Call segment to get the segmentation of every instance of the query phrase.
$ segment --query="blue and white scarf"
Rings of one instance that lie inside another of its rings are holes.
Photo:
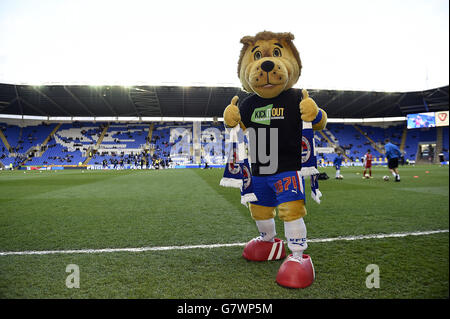
[[[220,182],[220,185],[226,187],[241,188],[243,184],[243,170],[241,166],[238,162],[238,150],[239,141],[238,136],[239,126],[235,126],[237,127],[231,129],[227,128],[228,140],[226,137],[226,148],[227,160],[225,164],[225,168],[223,177]]]
[[[317,169],[317,160],[315,152],[314,135],[311,122],[303,122],[302,139],[302,168],[300,172],[300,176],[309,176],[319,174],[319,172]]]
[[[231,129],[227,129],[229,134],[228,153],[228,158],[226,163],[223,177],[220,182],[220,186],[229,187],[240,188],[241,194],[241,203],[246,206],[249,202],[258,201],[253,191],[253,181],[251,173],[250,166],[248,159],[248,142],[247,138],[243,133],[239,125]]]
[[[318,180],[318,176],[319,172],[317,169],[317,158],[315,152],[315,148],[314,133],[311,122],[303,122],[302,139],[302,170],[298,173],[302,176],[310,176],[311,192],[311,196],[313,200],[320,204],[320,198],[322,194],[319,189]]]

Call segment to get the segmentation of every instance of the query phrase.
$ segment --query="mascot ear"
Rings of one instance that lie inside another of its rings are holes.
[[[244,44],[245,45],[249,45],[253,43],[253,41],[254,37],[250,36],[243,36],[245,37],[241,38],[240,43]]]
[[[238,77],[241,81],[242,87],[243,85],[243,90],[247,92],[252,92],[251,88],[250,87],[245,80],[243,76],[243,74],[241,74],[242,61],[249,46],[253,45],[254,43],[254,37],[250,36],[244,36],[240,41],[243,45],[242,49],[241,49],[239,58],[238,63],[237,73]]]
[[[243,59],[248,47],[254,43],[253,40],[254,37],[248,36],[244,36],[246,37],[241,38],[240,43],[244,44],[243,45],[243,46],[241,49],[241,50],[238,62],[238,68],[237,72],[238,74],[238,78],[240,78],[240,73],[242,62]]]

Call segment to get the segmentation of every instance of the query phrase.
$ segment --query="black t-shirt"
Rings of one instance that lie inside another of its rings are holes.
[[[256,135],[256,141],[250,140],[250,152],[257,155],[256,158],[251,158],[252,164],[252,175],[257,176],[266,175],[260,172],[260,167],[269,166],[270,163],[262,163],[258,155],[258,144],[264,142],[259,140],[261,133],[257,130],[264,127],[266,134],[266,154],[271,156],[270,151],[270,128],[276,128],[278,131],[278,164],[276,172],[268,175],[276,174],[287,171],[297,171],[301,169],[302,147],[302,123],[299,105],[302,98],[301,90],[291,88],[283,92],[275,98],[265,99],[253,94],[242,101],[239,106],[242,121],[247,129],[252,128]]]

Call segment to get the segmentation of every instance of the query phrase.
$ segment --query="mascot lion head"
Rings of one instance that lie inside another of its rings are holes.
[[[298,80],[300,76],[302,66],[298,51],[292,41],[295,37],[290,33],[276,33],[268,31],[258,32],[255,36],[245,36],[240,41],[243,45],[240,54],[238,65],[238,75],[244,90],[248,92],[252,92],[263,98],[272,98],[277,96],[282,92],[292,87]]]

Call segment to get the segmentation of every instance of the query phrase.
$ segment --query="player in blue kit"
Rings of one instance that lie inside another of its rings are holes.
[[[343,177],[340,173],[340,169],[342,165],[343,157],[342,158],[341,153],[338,152],[337,155],[333,161],[333,164],[336,170],[336,179],[342,179]]]
[[[389,139],[386,139],[385,149],[385,153],[388,160],[388,167],[394,177],[396,182],[400,182],[400,177],[398,169],[399,159],[402,155],[400,150],[397,146],[392,143],[391,143]]]

